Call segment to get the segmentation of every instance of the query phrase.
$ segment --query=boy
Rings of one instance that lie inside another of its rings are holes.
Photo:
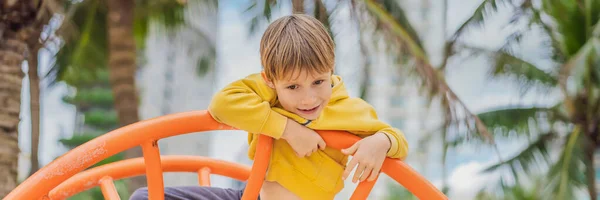
[[[307,15],[295,14],[278,19],[270,24],[261,39],[260,50],[263,71],[232,83],[216,94],[209,107],[209,112],[217,121],[249,132],[248,136],[250,147],[247,155],[253,160],[256,147],[258,133],[274,137],[273,150],[267,173],[260,194],[261,200],[287,199],[332,199],[343,187],[343,180],[349,176],[353,168],[358,167],[352,179],[354,183],[358,181],[373,181],[379,173],[385,157],[402,158],[407,155],[408,148],[406,140],[400,131],[378,120],[374,109],[363,100],[349,97],[341,78],[333,74],[334,64],[334,45],[332,39],[319,21]],[[221,199],[240,199],[243,191],[217,188],[195,187],[193,189],[167,188],[164,194],[176,193],[178,198],[189,192],[188,198],[207,199],[217,196]],[[314,130],[344,130],[364,138],[351,147],[340,151],[327,147],[321,137]],[[354,155],[352,160],[346,166],[348,155]]]

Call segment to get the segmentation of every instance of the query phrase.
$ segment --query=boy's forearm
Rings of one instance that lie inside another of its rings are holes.
[[[244,88],[235,88],[227,88],[216,94],[210,104],[208,109],[214,119],[221,123],[229,125],[239,129],[254,133],[259,133],[278,139],[281,137],[285,128],[288,118],[272,110],[268,102],[262,100],[260,97]]]

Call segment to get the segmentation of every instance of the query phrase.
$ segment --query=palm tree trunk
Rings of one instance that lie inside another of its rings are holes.
[[[38,71],[38,55],[39,49],[43,46],[38,41],[41,31],[37,30],[28,41],[28,47],[31,53],[28,59],[28,72],[30,87],[30,100],[31,134],[31,155],[30,159],[31,167],[29,175],[31,175],[36,172],[39,168],[39,158],[38,160],[40,129],[40,89]]]
[[[585,150],[585,161],[588,162],[584,165],[586,169],[585,174],[587,182],[588,192],[590,196],[590,200],[597,200],[596,181],[594,162],[594,155],[596,146],[595,137],[589,139],[589,143],[586,145]],[[593,135],[595,134],[591,134],[589,135]]]
[[[316,18],[327,27],[329,27],[329,21],[328,16],[327,9],[325,5],[322,0],[315,0],[315,9],[314,13],[315,17]]]
[[[21,104],[21,97],[22,81],[24,74],[21,69],[21,65],[25,58],[24,56],[27,48],[25,41],[26,37],[22,37],[22,34],[13,34],[7,33],[0,35],[0,198],[6,196],[18,183],[17,179],[18,161],[18,157],[20,152],[18,144],[18,127],[20,119],[19,116]],[[0,33],[5,30],[0,27]]]
[[[135,83],[136,61],[136,56],[135,41],[133,36],[134,4],[134,0],[108,0],[108,16],[107,23],[109,47],[109,72],[110,80],[115,101],[115,107],[118,113],[119,121],[119,125],[122,127],[139,121],[138,110],[138,100]],[[128,190],[133,191],[138,188],[146,186],[146,178],[143,176],[132,178]],[[142,157],[142,152],[139,146],[125,152],[125,157],[129,158]]]
[[[301,14],[305,13],[304,6],[304,0],[292,0],[292,13],[294,14],[299,13],[297,14]]]

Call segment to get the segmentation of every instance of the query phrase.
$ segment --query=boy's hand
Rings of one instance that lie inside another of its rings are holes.
[[[299,157],[309,156],[320,148],[322,150],[324,150],[326,145],[323,139],[313,130],[301,125],[294,121],[290,119],[288,119],[282,138],[286,140],[294,150]]]
[[[359,141],[349,148],[341,150],[343,154],[354,156],[347,166],[343,174],[342,179],[345,180],[357,164],[359,164],[355,172],[352,182],[356,183],[357,180],[364,181],[368,176],[368,181],[372,181],[375,180],[379,173],[388,151],[391,145],[390,141],[384,133],[378,132]]]

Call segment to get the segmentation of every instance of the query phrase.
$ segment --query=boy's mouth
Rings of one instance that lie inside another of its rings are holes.
[[[308,109],[299,109],[298,107],[297,111],[298,109],[301,113],[306,114],[311,114],[318,110],[318,109],[320,106],[319,104],[318,106]]]

